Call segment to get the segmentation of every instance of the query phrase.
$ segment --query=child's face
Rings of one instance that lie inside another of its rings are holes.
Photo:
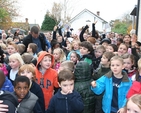
[[[130,99],[127,104],[127,112],[125,113],[141,113],[141,109],[136,105],[138,104],[133,103]]]
[[[62,81],[59,85],[61,88],[61,93],[65,95],[66,95],[73,91],[74,87],[74,80],[65,80],[67,81]]]
[[[70,58],[71,61],[76,62],[77,62],[78,59],[76,55],[77,54],[71,53]]]
[[[53,54],[55,60],[60,60],[61,55],[59,51],[54,51]]]
[[[104,66],[108,64],[109,62],[107,58],[103,55],[102,54],[101,63],[103,66]]]
[[[40,63],[41,67],[45,69],[47,69],[51,67],[51,57],[47,56],[45,56]]]
[[[14,89],[16,94],[18,98],[19,99],[23,99],[27,94],[29,90],[28,84],[25,82],[20,82],[18,83],[17,83]]]
[[[16,59],[9,59],[9,64],[12,69],[15,69],[20,67],[20,64],[18,60]]]
[[[128,52],[126,51],[128,51],[126,46],[124,45],[120,45],[118,49],[118,55],[120,56],[126,53]]]
[[[127,35],[126,35],[123,40],[125,43],[129,43],[131,40],[131,38]]]
[[[84,47],[80,46],[80,54],[83,55],[81,56],[86,55],[90,53],[90,51],[88,51],[88,49]]]
[[[103,55],[103,51],[100,49],[95,50],[95,51],[94,55],[95,53],[96,58],[101,57]]]
[[[122,69],[124,69],[124,67],[121,61],[117,60],[112,60],[111,62],[111,66],[110,66],[112,71],[115,76],[121,76]]]
[[[103,42],[102,44],[106,49],[109,44],[106,42]]]
[[[10,55],[17,52],[17,51],[12,45],[8,45],[7,50],[8,54]]]
[[[74,50],[78,50],[79,48],[79,44],[75,43],[73,45]]]
[[[106,51],[109,52],[114,52],[114,50],[112,46],[107,46]]]
[[[32,50],[28,45],[27,52],[32,52]]]
[[[21,76],[25,76],[29,78],[31,81],[33,78],[33,73],[30,71],[26,69],[27,70],[22,71],[20,74]]]
[[[126,70],[130,70],[132,68],[133,64],[130,58],[126,58],[128,59],[123,59],[124,63],[124,66]]]

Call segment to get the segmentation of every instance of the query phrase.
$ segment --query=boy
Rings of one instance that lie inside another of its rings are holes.
[[[82,100],[80,94],[74,90],[74,78],[75,80],[73,73],[69,70],[67,69],[63,69],[65,70],[60,71],[58,77],[58,82],[60,83],[58,83],[61,89],[56,93],[50,101],[49,106],[46,112],[47,113],[80,113],[82,112],[84,108]]]
[[[81,61],[77,63],[74,71],[75,79],[74,89],[79,92],[83,100],[84,105],[84,109],[82,113],[97,113],[99,112],[95,112],[95,96],[89,87],[90,87],[90,84],[92,80],[91,75],[91,68],[90,70],[89,65],[88,63],[84,61]]]
[[[16,113],[16,108],[18,104],[18,100],[17,99],[14,95],[9,92],[0,90],[0,100],[2,100],[0,104],[0,113]],[[3,71],[0,70],[0,87],[1,89],[3,85],[5,80],[5,76],[3,72]]]
[[[93,79],[96,80],[100,78],[100,77],[104,75],[110,71],[110,60],[115,54],[112,52],[105,52],[102,56],[99,68],[98,67],[96,71],[93,75]],[[103,113],[102,108],[102,101],[103,93],[99,95],[96,95],[95,93],[95,113]]]
[[[121,71],[124,69],[123,59],[119,56],[115,56],[111,58],[110,63],[111,63],[110,65],[111,71],[106,74],[97,80],[90,83],[92,84],[91,89],[94,93],[98,95],[104,92],[104,94],[102,102],[102,108],[104,113],[124,113],[125,109],[124,109],[126,102],[126,95],[128,91],[132,84],[131,80],[128,77],[127,73],[125,71]]]
[[[93,67],[94,71],[97,69],[101,61],[102,56],[103,54],[106,50],[104,46],[101,45],[97,46],[97,47],[94,52],[93,63]]]
[[[47,51],[41,51],[37,61],[36,70],[35,70],[37,82],[41,87],[43,91],[45,102],[45,107],[47,110],[49,102],[53,95],[54,91],[54,87],[56,88],[60,87],[58,86],[57,75],[57,71],[51,68],[52,67],[54,63],[54,59],[53,55],[50,55],[52,54],[45,52]]]
[[[30,87],[30,82],[29,78],[28,78],[25,76],[20,76],[16,77],[16,78],[14,82],[14,88],[15,92],[13,93],[17,96],[19,103],[19,104],[17,108],[18,113],[33,113],[31,112],[38,113],[42,113],[41,107],[40,106],[37,100],[38,100],[38,97],[29,91]]]

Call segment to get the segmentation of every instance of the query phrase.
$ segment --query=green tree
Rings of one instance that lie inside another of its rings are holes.
[[[41,27],[41,30],[46,31],[52,31],[56,23],[56,22],[49,14],[48,12],[45,16],[44,20]]]

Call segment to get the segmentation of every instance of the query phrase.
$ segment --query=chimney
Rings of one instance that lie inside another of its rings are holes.
[[[100,11],[97,11],[97,16],[100,16]]]
[[[28,18],[25,18],[25,22],[28,23]]]

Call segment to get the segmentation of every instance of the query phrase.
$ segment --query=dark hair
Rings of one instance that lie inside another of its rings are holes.
[[[63,69],[65,70],[60,71],[58,75],[58,82],[61,83],[62,81],[71,80],[75,80],[74,74],[72,73],[73,72],[68,69]]]
[[[107,46],[111,46],[113,49],[115,53],[118,49],[118,48],[115,44],[110,44]]]
[[[26,83],[28,86],[29,88],[30,84],[30,81],[28,77],[24,76],[17,76],[15,80],[13,85],[14,85],[15,88],[16,86],[19,82],[26,82]]]
[[[80,56],[76,51],[72,51],[70,54],[70,56],[73,52],[75,54],[78,59],[79,62],[80,60]]]
[[[0,45],[0,63],[4,63],[4,52],[1,47]]]
[[[39,28],[36,26],[34,26],[32,27],[30,32],[33,33],[34,32],[36,34],[40,33],[39,32]]]
[[[0,72],[0,89],[2,87],[5,81],[5,76],[3,71],[1,69]]]
[[[93,55],[94,54],[94,50],[91,43],[86,41],[84,41],[80,43],[79,46],[84,47],[88,49],[89,52],[90,50],[90,54]]]

